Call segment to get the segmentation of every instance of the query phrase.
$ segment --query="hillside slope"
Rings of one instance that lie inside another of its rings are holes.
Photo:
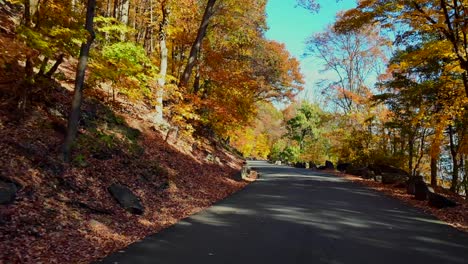
[[[152,111],[142,103],[133,105],[123,98],[119,101],[110,101],[103,90],[87,88],[79,132],[73,154],[73,161],[69,164],[63,163],[59,157],[66,127],[66,122],[71,103],[75,61],[64,62],[58,73],[59,79],[38,79],[34,86],[25,86],[21,81],[24,67],[16,62],[20,59],[13,59],[3,65],[0,78],[0,191],[13,184],[17,190],[14,200],[0,205],[0,263],[87,263],[102,257],[152,233],[156,232],[204,208],[244,187],[247,183],[237,177],[243,161],[240,157],[230,152],[213,138],[208,138],[201,135],[190,137],[182,134],[169,136],[144,118]],[[140,216],[122,209],[107,189],[114,184],[129,188],[139,199],[145,210]],[[8,24],[3,21],[0,33],[0,45],[5,48],[2,62],[20,55],[27,49],[10,34]],[[23,88],[29,89],[30,95],[26,112],[19,112],[16,107]]]

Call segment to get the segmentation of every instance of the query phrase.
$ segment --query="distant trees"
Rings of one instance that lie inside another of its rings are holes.
[[[297,107],[283,123],[289,131],[273,145],[272,154],[290,160],[293,154],[295,161],[322,161],[327,158],[337,161],[352,162],[357,165],[368,165],[374,163],[386,163],[403,168],[413,176],[422,175],[434,185],[442,185],[456,192],[468,189],[466,172],[468,151],[467,128],[468,115],[466,51],[466,3],[462,1],[395,1],[358,1],[358,6],[339,15],[337,22],[322,33],[312,36],[308,41],[308,52],[322,63],[324,72],[330,73],[318,85],[326,99],[326,105],[321,105],[321,123],[306,118],[305,109]],[[314,2],[299,1],[301,5],[317,8]],[[312,134],[313,126],[318,132]]]

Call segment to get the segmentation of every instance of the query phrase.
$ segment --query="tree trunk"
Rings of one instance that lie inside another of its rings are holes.
[[[79,123],[79,119],[81,114],[81,108],[85,75],[90,48],[93,41],[95,37],[95,33],[93,27],[94,15],[96,3],[96,0],[88,0],[87,5],[86,21],[85,28],[89,33],[89,35],[86,42],[81,45],[79,60],[76,73],[75,87],[73,100],[69,118],[68,123],[67,132],[64,143],[63,148],[63,160],[69,163],[70,159],[72,145],[76,137],[77,132]]]
[[[413,169],[412,176],[419,176],[419,167],[421,163],[422,159],[424,155],[424,150],[426,135],[426,129],[423,129],[422,135],[421,136],[419,152],[419,156],[415,165]]]
[[[413,171],[413,167],[414,149],[414,138],[412,134],[408,134],[408,152],[409,150],[408,159],[408,164],[409,172],[411,172]]]
[[[431,155],[430,164],[430,168],[431,182],[431,186],[436,187],[437,185],[437,169],[438,171],[437,165],[438,159],[436,157],[432,156]]]
[[[200,72],[199,65],[197,65],[196,70],[195,78],[193,88],[193,92],[194,94],[198,94],[198,93],[200,89]]]
[[[121,4],[121,15],[120,20],[124,25],[128,26],[129,20],[130,1],[128,0],[123,0],[123,1]],[[125,33],[122,33],[120,37],[122,42],[126,40],[126,36]]]
[[[62,62],[63,62],[65,54],[60,54],[57,59],[55,63],[51,68],[45,75],[47,78],[51,78],[54,73],[55,73]]]
[[[453,192],[457,191],[458,181],[459,167],[457,155],[457,149],[455,145],[454,139],[454,135],[453,126],[449,124],[449,130],[450,150],[452,158],[452,178],[450,190]]]
[[[156,94],[156,110],[155,123],[160,123],[163,119],[163,102],[164,88],[166,80],[168,61],[168,50],[166,45],[167,33],[167,28],[169,21],[170,10],[168,7],[167,1],[162,1],[162,11],[163,17],[160,25],[159,36],[161,60],[160,65],[160,71],[158,81],[158,88]]]
[[[212,16],[214,12],[214,6],[217,0],[208,0],[204,13],[201,23],[199,27],[196,39],[193,44],[191,48],[190,54],[183,74],[179,84],[180,87],[186,87],[190,79],[192,72],[193,68],[196,64],[197,60],[201,47],[203,38],[205,37],[206,33],[209,23],[209,21]]]

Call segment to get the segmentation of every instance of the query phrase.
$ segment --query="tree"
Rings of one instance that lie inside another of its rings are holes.
[[[291,139],[298,142],[301,151],[303,151],[305,146],[305,141],[308,139],[313,139],[314,136],[316,136],[319,125],[321,122],[321,110],[317,105],[313,105],[303,101],[300,105],[295,116],[286,122],[287,136]]]
[[[410,37],[415,31],[420,32],[429,33],[441,36],[443,39],[442,43],[451,54],[456,66],[460,68],[459,73],[461,77],[465,91],[465,96],[468,96],[468,33],[466,29],[468,25],[466,20],[467,14],[466,12],[467,8],[465,1],[440,0],[420,1],[394,0],[390,1],[382,0],[360,0],[357,7],[348,11],[342,15],[336,26],[337,30],[341,32],[349,32],[361,27],[375,23],[379,24],[385,28],[403,29],[405,31],[399,36],[403,38]]]
[[[156,111],[155,122],[158,123],[163,120],[163,102],[164,88],[166,81],[167,70],[168,64],[168,51],[166,43],[167,35],[167,29],[169,22],[169,16],[171,12],[169,7],[168,0],[164,0],[161,4],[162,14],[162,19],[160,25],[159,34],[160,60],[160,69],[158,81],[158,85],[156,95]]]
[[[205,37],[209,22],[214,13],[214,7],[217,0],[208,0],[207,5],[206,3],[205,11],[198,30],[197,36],[195,40],[192,45],[186,66],[180,81],[179,84],[182,87],[186,87],[190,79],[193,69],[197,62],[203,39]]]
[[[320,83],[325,85],[323,90],[330,98],[345,114],[359,110],[363,101],[370,95],[369,81],[379,73],[380,66],[386,61],[383,48],[386,44],[385,40],[379,36],[379,32],[370,27],[355,31],[349,32],[338,32],[330,26],[327,31],[315,35],[307,41],[307,48],[310,54],[324,62],[323,72],[331,72],[336,75],[336,79],[332,80],[324,80]]]
[[[85,28],[88,33],[87,41],[81,45],[79,60],[76,72],[75,87],[73,99],[68,122],[67,131],[63,146],[63,160],[69,162],[70,160],[72,146],[76,137],[81,113],[81,108],[85,75],[91,45],[95,37],[95,34],[93,26],[94,16],[96,4],[96,0],[88,0],[87,5],[86,19]]]

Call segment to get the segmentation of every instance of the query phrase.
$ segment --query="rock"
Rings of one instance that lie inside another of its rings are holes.
[[[237,181],[242,181],[248,177],[250,169],[248,166],[243,166],[241,170],[237,174],[236,172],[235,179]]]
[[[382,179],[382,183],[385,184],[395,184],[405,182],[407,179],[406,175],[401,174],[397,173],[391,173],[383,172],[381,173]]]
[[[304,162],[298,162],[294,164],[294,167],[297,168],[306,168],[306,163]]]
[[[409,176],[409,174],[405,171],[401,169],[389,165],[375,164],[368,167],[375,175],[381,175],[382,177],[382,183],[387,184],[396,184],[404,182],[408,180]]]
[[[358,168],[354,168],[350,166],[344,171],[348,174],[356,176],[359,176],[365,179],[369,179],[372,178],[373,175],[372,175],[370,170],[366,167]]]
[[[16,194],[18,190],[18,186],[15,183],[2,180],[0,180],[0,204],[4,205],[13,203],[16,197]]]
[[[415,194],[414,192],[415,198],[416,200],[420,200],[423,201],[427,199],[428,193],[428,188],[426,184],[423,180],[418,180],[414,182],[414,188]]]
[[[369,165],[369,169],[373,171],[374,171],[375,175],[382,175],[383,173],[398,174],[404,175],[404,176],[409,178],[410,175],[404,170],[398,168],[393,166],[380,164],[375,164],[370,166]]]
[[[222,165],[222,163],[219,157],[215,157],[214,162],[219,165]]]
[[[333,171],[334,167],[334,166],[332,162],[327,160],[325,163],[326,170],[327,169],[332,169]]]
[[[337,168],[337,170],[341,172],[345,172],[347,168],[351,167],[353,165],[350,163],[338,163]]]
[[[275,163],[273,164],[277,165],[281,165],[283,163],[280,161],[275,161]]]
[[[117,184],[113,184],[107,189],[110,193],[116,200],[120,205],[122,207],[126,210],[131,213],[140,215],[144,213],[144,208],[141,203],[140,200],[128,187]]]
[[[419,181],[423,181],[423,180],[422,176],[414,176],[416,177],[411,177],[407,180],[406,185],[408,195],[409,194],[415,194],[415,183]]]
[[[429,201],[429,205],[440,209],[443,208],[449,207],[453,207],[457,206],[457,203],[441,195],[434,192],[433,188],[429,187],[427,187],[427,196]]]
[[[309,162],[309,169],[317,169],[317,165],[313,162]]]
[[[325,166],[320,166],[319,165],[318,170],[325,170],[328,168]]]

